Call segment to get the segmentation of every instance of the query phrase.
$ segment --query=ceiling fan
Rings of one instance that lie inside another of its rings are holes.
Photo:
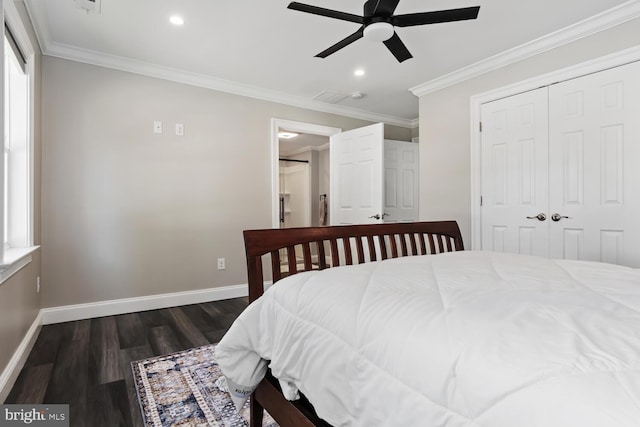
[[[446,10],[398,15],[393,14],[400,0],[369,0],[365,2],[363,16],[333,10],[291,1],[288,7],[290,9],[327,17],[361,24],[360,28],[355,32],[327,49],[314,56],[324,58],[336,52],[363,37],[373,41],[382,41],[400,63],[413,57],[395,31],[394,27],[405,27],[465,20],[476,19],[480,8],[479,6]]]

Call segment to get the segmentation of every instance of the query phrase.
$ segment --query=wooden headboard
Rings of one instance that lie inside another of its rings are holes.
[[[360,264],[366,262],[406,256],[433,254],[463,250],[463,243],[459,227],[455,221],[422,222],[318,227],[277,229],[245,230],[244,234],[249,286],[249,300],[253,301],[263,294],[265,282],[269,280],[264,277],[262,257],[269,255],[272,273],[271,279],[273,283],[285,276],[305,271],[318,270],[344,265]]]

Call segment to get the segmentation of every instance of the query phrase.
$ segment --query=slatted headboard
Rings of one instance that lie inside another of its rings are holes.
[[[407,256],[432,254],[463,250],[463,243],[459,227],[455,221],[422,222],[318,227],[278,229],[245,230],[244,234],[248,273],[249,291],[249,300],[253,301],[263,294],[265,281],[262,258],[270,255],[273,284],[285,276],[304,271],[314,270]]]

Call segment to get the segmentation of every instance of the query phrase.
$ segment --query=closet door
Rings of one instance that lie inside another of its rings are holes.
[[[636,267],[640,267],[640,140],[640,63],[634,63],[549,86],[549,201],[550,257],[555,258],[577,259],[608,262]]]
[[[482,208],[482,249],[487,250],[545,256],[549,256],[548,181],[548,103],[547,87],[484,104],[481,111],[482,129]]]
[[[384,182],[385,186],[384,195],[384,223],[419,221],[419,144],[410,142],[390,140],[384,140]]]

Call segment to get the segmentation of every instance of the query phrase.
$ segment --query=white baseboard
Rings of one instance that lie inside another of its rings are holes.
[[[29,355],[38,336],[42,322],[42,312],[40,311],[34,320],[20,344],[0,376],[0,402],[4,402],[6,399]]]
[[[41,309],[7,365],[0,376],[0,403],[4,402],[14,384],[32,349],[42,325],[113,315],[185,305],[248,296],[248,288],[246,284],[214,288],[139,297],[47,308]]]
[[[66,322],[106,316],[171,307],[248,296],[248,285],[243,284],[199,290],[138,297],[56,307],[42,309],[42,324],[48,324]]]

